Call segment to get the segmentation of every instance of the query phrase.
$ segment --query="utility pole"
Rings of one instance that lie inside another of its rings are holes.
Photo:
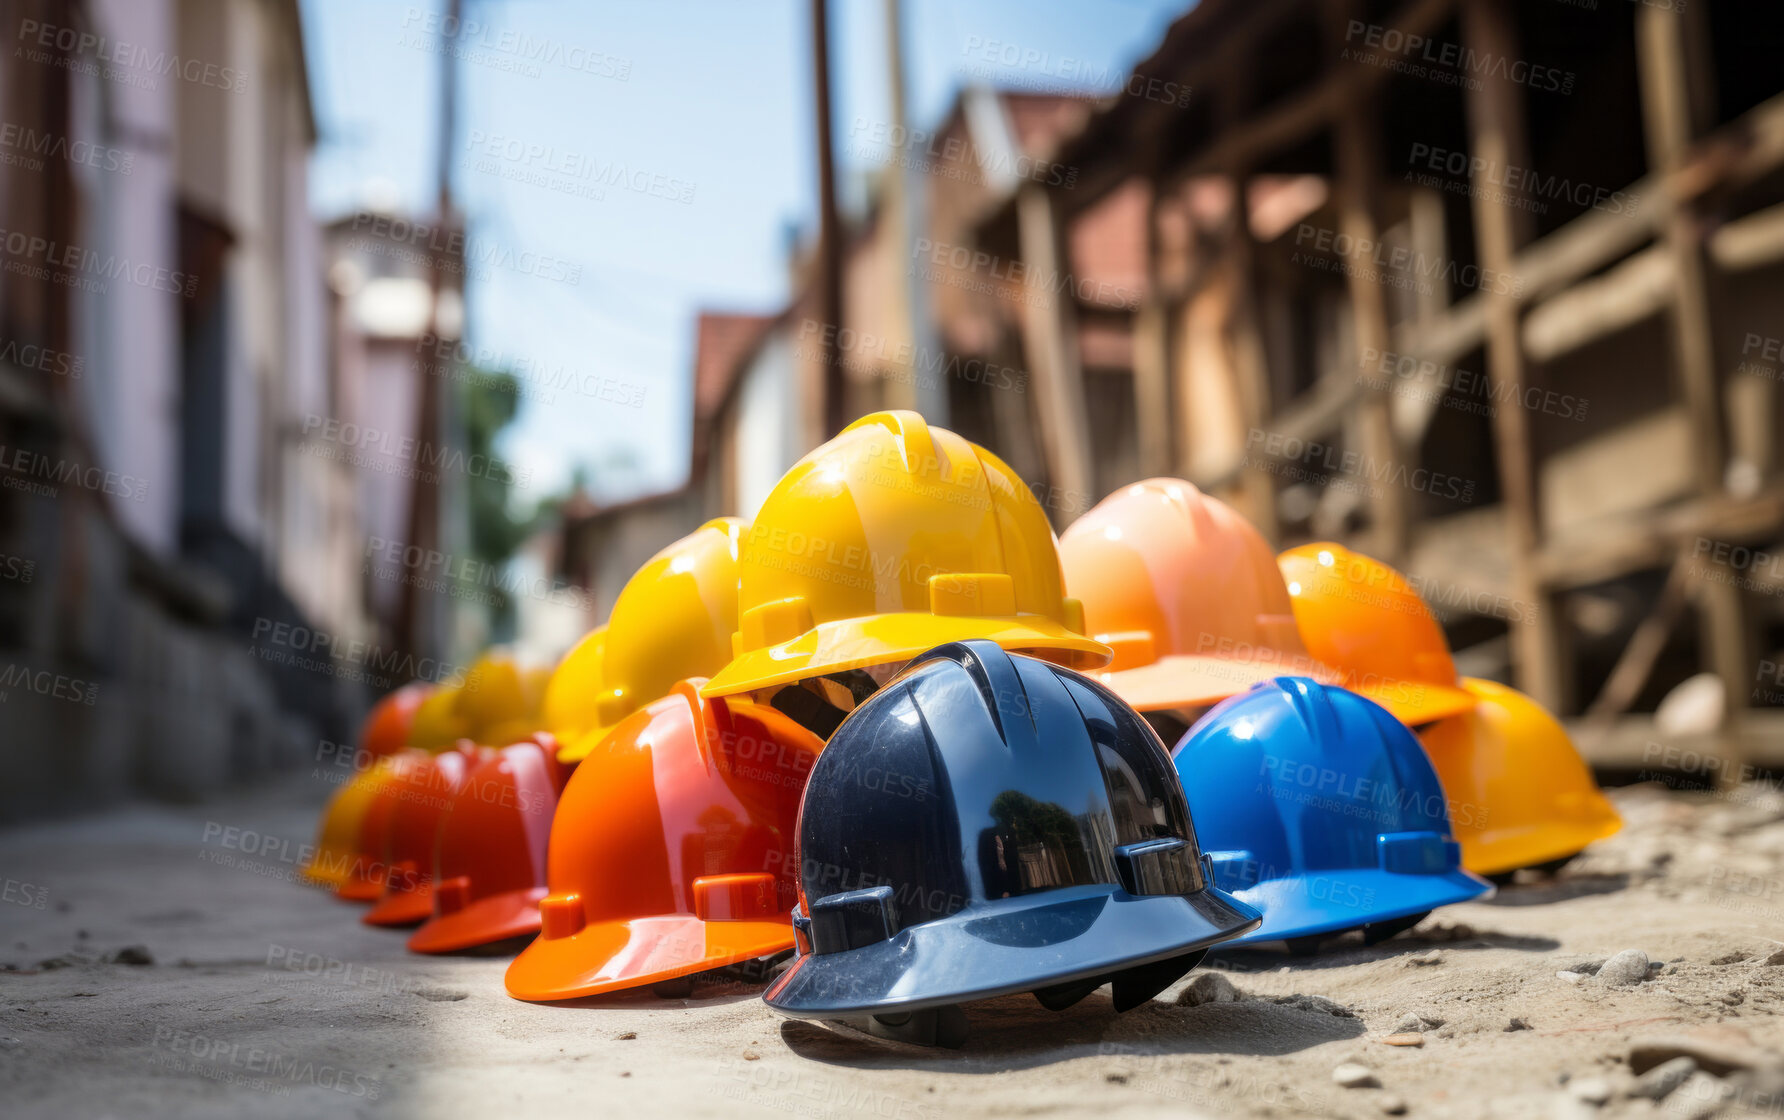
[[[423,348],[418,391],[416,437],[421,456],[414,466],[407,522],[408,545],[429,552],[439,547],[441,519],[439,479],[427,465],[429,460],[445,461],[437,452],[443,437],[441,381],[449,360],[437,356],[451,350],[443,344],[442,298],[450,285],[446,257],[459,255],[456,234],[458,223],[451,196],[451,163],[457,115],[457,90],[454,42],[462,26],[463,0],[449,0],[447,18],[442,26],[435,215],[440,230],[429,240],[430,330],[435,344]],[[422,596],[429,594],[409,579],[402,584],[396,629],[407,653],[417,658],[433,651],[431,618]]]
[[[820,335],[821,377],[823,400],[821,437],[826,439],[840,431],[848,420],[845,381],[838,341],[843,319],[842,230],[837,206],[831,104],[827,0],[811,0],[813,87],[819,185],[819,229],[815,278]]]
[[[925,233],[927,176],[921,153],[895,148],[887,174],[883,212],[893,225],[898,253],[892,257],[888,290],[902,299],[902,314],[896,319],[906,332],[911,359],[897,371],[905,384],[894,387],[889,399],[920,412],[931,425],[948,425],[949,390],[946,363],[940,360],[939,344],[930,314],[928,286],[916,264],[915,242]],[[911,137],[908,127],[900,0],[883,0],[892,137]]]

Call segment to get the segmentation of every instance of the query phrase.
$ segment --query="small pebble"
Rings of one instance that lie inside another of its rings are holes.
[[[760,1060],[760,1055],[753,1051],[746,1050],[742,1054],[742,1059],[746,1061],[756,1061]]]
[[[1335,1067],[1332,1072],[1332,1080],[1340,1086],[1348,1089],[1371,1088],[1379,1087],[1380,1083],[1373,1071],[1366,1066],[1353,1062],[1346,1062]]]
[[[1526,1031],[1533,1029],[1525,1019],[1518,1017],[1512,1017],[1502,1031],[1506,1032]]]
[[[1419,1032],[1401,1032],[1386,1036],[1381,1039],[1383,1043],[1391,1046],[1408,1047],[1422,1047],[1424,1043],[1424,1035]]]
[[[1698,1070],[1695,1061],[1689,1057],[1681,1056],[1669,1060],[1649,1070],[1638,1078],[1629,1091],[1629,1095],[1657,1101],[1664,1099],[1686,1081]]]
[[[1600,984],[1616,987],[1629,987],[1646,980],[1649,973],[1649,959],[1645,953],[1637,949],[1627,949],[1613,956],[1598,970],[1596,978]]]
[[[131,945],[118,950],[105,958],[111,963],[123,964],[137,966],[146,966],[154,964],[154,959],[146,947],[141,945]]]
[[[1406,960],[1407,966],[1430,966],[1440,964],[1443,959],[1442,953],[1438,950],[1433,949],[1425,953],[1409,956]]]
[[[616,1036],[616,1040],[635,1040],[638,1034],[634,1031],[625,1031]]]
[[[1379,1104],[1382,1112],[1387,1115],[1396,1116],[1405,1114],[1408,1107],[1404,1099],[1393,1095],[1387,1095],[1380,1099]]]
[[[1210,1003],[1239,1002],[1245,997],[1221,972],[1204,971],[1196,974],[1179,995],[1177,1001],[1180,1006],[1197,1006]]]
[[[1612,1092],[1609,1082],[1600,1077],[1587,1077],[1571,1080],[1568,1086],[1569,1092],[1577,1099],[1593,1105],[1602,1105],[1610,1099]]]
[[[1394,1028],[1395,1032],[1422,1031],[1425,1027],[1424,1021],[1417,1015],[1409,1012],[1402,1017]]]

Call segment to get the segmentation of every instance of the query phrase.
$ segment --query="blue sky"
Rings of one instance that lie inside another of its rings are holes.
[[[530,471],[524,502],[561,490],[576,463],[587,465],[600,498],[612,500],[675,485],[685,473],[694,316],[702,308],[770,312],[786,301],[788,231],[812,226],[815,207],[806,0],[464,0],[476,35],[462,40],[460,122],[453,157],[455,192],[479,238],[498,256],[547,254],[574,284],[496,265],[472,276],[467,342],[534,371],[542,381],[506,438],[505,455]],[[432,209],[440,0],[303,0],[314,95],[323,136],[311,169],[314,205],[324,219],[377,200],[417,213]],[[1186,0],[904,0],[906,62],[912,124],[931,127],[946,112],[959,86],[976,80],[1027,88],[1071,88],[1115,80],[1152,49]],[[845,205],[859,205],[874,156],[844,142],[854,120],[889,121],[881,0],[831,0],[836,123]]]

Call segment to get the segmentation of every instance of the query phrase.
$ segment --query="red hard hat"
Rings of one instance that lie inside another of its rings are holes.
[[[505,981],[510,995],[529,1000],[573,999],[663,981],[788,950],[795,944],[789,915],[797,892],[796,820],[803,788],[823,741],[779,711],[735,697],[702,701],[697,678],[677,683],[671,693],[627,717],[592,749],[569,780],[553,824],[548,859],[549,894],[540,902],[541,933],[509,967]]]
[[[367,715],[360,732],[360,748],[364,753],[376,757],[393,755],[404,748],[407,743],[416,710],[435,686],[422,682],[414,682],[396,690],[378,701]]]
[[[440,825],[434,868],[432,917],[407,941],[409,950],[426,953],[452,952],[539,932],[538,901],[546,895],[547,842],[558,801],[572,768],[557,762],[558,743],[551,735],[539,733],[533,740],[508,746],[481,761],[470,772],[447,807]]]
[[[462,740],[460,746],[430,757],[424,765],[414,768],[404,780],[393,784],[389,796],[394,798],[383,850],[384,877],[383,891],[378,904],[361,918],[368,925],[401,926],[419,923],[432,914],[432,873],[435,844],[445,806],[462,783],[472,763],[478,758],[478,749]]]

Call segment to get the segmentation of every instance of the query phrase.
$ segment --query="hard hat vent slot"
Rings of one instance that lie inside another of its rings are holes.
[[[1396,874],[1437,874],[1451,870],[1459,865],[1459,844],[1437,832],[1420,831],[1380,834],[1377,840],[1378,856],[1382,869]]]
[[[1010,575],[1002,573],[945,573],[929,577],[928,584],[931,613],[939,616],[1004,617],[1016,615],[1014,581]]]
[[[882,886],[834,894],[811,902],[810,933],[813,954],[822,954],[847,951],[889,939],[897,930],[897,911],[892,886]]]
[[[570,894],[549,896],[541,900],[539,906],[541,918],[541,936],[546,940],[571,937],[582,929],[587,920],[580,895]]]
[[[457,876],[440,881],[436,886],[434,897],[436,913],[443,915],[454,913],[465,908],[469,904],[471,883],[467,876]]]
[[[734,873],[695,878],[693,885],[695,915],[705,921],[754,920],[773,919],[780,911],[777,902],[777,884],[775,876],[769,873]]]
[[[1257,885],[1262,877],[1262,866],[1250,850],[1229,850],[1203,853],[1209,869],[1210,880],[1220,889],[1230,891],[1243,890]]]
[[[1202,883],[1191,846],[1184,839],[1172,837],[1151,840],[1117,847],[1114,853],[1116,866],[1124,889],[1134,895],[1185,895],[1201,889]]]

